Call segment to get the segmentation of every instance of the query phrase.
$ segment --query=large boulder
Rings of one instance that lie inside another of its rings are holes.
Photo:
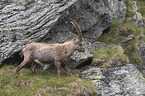
[[[12,55],[18,54],[22,48],[23,48],[28,44],[32,42],[36,42],[57,43],[62,43],[68,41],[73,38],[77,38],[77,34],[75,29],[72,24],[70,24],[67,18],[71,18],[77,21],[81,28],[83,35],[83,42],[86,51],[83,53],[75,52],[71,59],[72,63],[69,64],[74,64],[71,66],[76,66],[81,63],[86,61],[89,58],[93,56],[93,48],[92,43],[93,43],[101,36],[104,31],[110,27],[112,22],[112,18],[120,18],[124,17],[126,15],[125,10],[124,3],[121,1],[116,0],[112,0],[113,2],[117,2],[113,5],[115,3],[110,3],[109,4],[110,0],[104,0],[106,1],[98,0],[64,0],[50,0],[52,1],[46,0],[12,0],[6,1],[8,0],[3,0],[1,1],[0,2],[1,6],[0,7],[0,34],[1,32],[0,37],[1,37],[0,42],[0,62],[5,61],[9,58],[19,57],[17,58],[20,59],[19,55],[14,56]],[[123,13],[123,16],[122,15],[113,15],[114,13],[120,11],[121,14]],[[117,11],[112,11],[112,7],[110,6],[115,6],[114,9],[119,10]],[[122,19],[120,22],[124,22],[124,19]],[[123,8],[122,8],[120,4],[122,4]],[[12,59],[13,62],[16,59]],[[121,12],[123,9],[122,13]],[[116,19],[119,20],[121,19]]]
[[[127,12],[127,8],[124,2],[126,2],[126,0],[102,0],[103,3],[104,1],[104,3],[108,8],[111,12],[112,17],[116,20],[122,23],[125,22],[126,18],[125,19]]]
[[[88,1],[90,0],[84,0],[76,1],[78,0],[60,1],[50,1],[32,0],[24,1],[26,0],[21,0],[18,2],[15,0],[11,0],[4,5],[6,6],[1,6],[1,11],[0,20],[1,28],[0,53],[0,62],[1,62],[6,59],[13,55],[15,53],[19,51],[23,48],[28,44],[32,42],[40,41],[50,43],[62,43],[71,39],[77,37],[74,27],[70,24],[68,22],[67,18],[69,17],[74,19],[78,22],[81,27],[82,31],[84,31],[83,37],[90,38],[91,36],[95,37],[91,39],[95,39],[101,35],[103,30],[110,26],[111,25],[111,21],[112,19],[107,10],[105,6],[102,9],[101,6],[102,4],[100,2],[92,3],[94,0]],[[89,48],[90,44],[88,40],[84,40],[85,48]],[[80,57],[81,60],[84,55],[83,55],[78,57]],[[2,1],[0,3],[3,4],[6,2]],[[87,56],[84,58],[89,57],[93,55],[91,55]],[[84,54],[88,54],[87,50]],[[91,8],[85,8],[87,7],[85,6],[89,7]],[[90,50],[88,49],[88,51],[92,51]],[[89,34],[92,33],[92,35]],[[93,13],[91,12],[94,11]]]
[[[92,81],[96,87],[97,90],[101,96],[133,96],[144,96],[145,92],[145,78],[144,78],[142,73],[132,64],[127,64],[127,65],[122,67],[106,68],[88,67],[80,71],[80,76],[83,78],[89,79],[92,80]]]
[[[0,3],[5,5],[6,6],[1,6],[0,19],[0,26],[1,24],[0,31],[0,38],[1,36],[0,43],[0,62],[1,62],[6,59],[13,55],[14,53],[19,51],[23,48],[28,44],[32,42],[41,41],[41,39],[45,36],[50,33],[50,30],[54,24],[56,24],[58,20],[61,16],[62,12],[64,11],[75,2],[77,1],[75,0],[71,0],[67,2],[58,2],[50,1],[32,0],[12,0],[4,4],[7,0],[2,0],[4,1],[0,1]]]

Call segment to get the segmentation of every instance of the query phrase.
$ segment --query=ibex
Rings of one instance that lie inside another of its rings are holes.
[[[69,18],[71,23],[74,25],[77,31],[78,35],[78,39],[72,39],[71,41],[65,42],[62,44],[53,44],[41,43],[37,42],[39,43],[33,43],[29,44],[23,49],[22,49],[21,53],[24,55],[24,59],[22,63],[16,67],[16,70],[15,77],[18,77],[18,74],[21,68],[27,64],[32,63],[31,66],[31,70],[34,75],[35,73],[35,69],[36,65],[34,65],[34,62],[38,64],[44,65],[48,65],[55,64],[55,65],[57,69],[58,75],[59,78],[60,76],[60,67],[62,66],[66,72],[68,72],[72,77],[71,71],[70,73],[70,69],[69,69],[67,64],[69,63],[70,58],[77,49],[80,52],[84,52],[85,50],[82,43],[82,34],[79,26],[75,20]]]

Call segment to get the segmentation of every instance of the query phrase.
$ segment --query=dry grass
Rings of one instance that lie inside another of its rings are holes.
[[[34,77],[29,69],[24,68],[21,70],[18,78],[14,78],[15,68],[14,66],[10,65],[6,65],[1,67],[0,70],[0,96],[95,96],[97,92],[95,88],[92,84],[92,82],[88,80],[84,80],[76,76],[70,77],[72,76],[67,76],[65,73],[61,78],[61,79],[57,77],[57,73],[56,70],[50,70],[42,72],[42,71],[37,69],[36,72],[37,75],[35,76]],[[77,74],[75,69],[73,72],[74,75]]]

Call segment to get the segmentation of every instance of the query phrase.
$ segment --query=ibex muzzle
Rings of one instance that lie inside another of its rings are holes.
[[[17,77],[19,72],[21,68],[27,64],[31,63],[31,70],[35,75],[35,70],[36,64],[35,66],[34,62],[38,64],[44,65],[48,65],[55,64],[56,68],[57,68],[58,76],[59,78],[60,76],[60,67],[62,66],[64,69],[65,70],[71,75],[72,75],[69,68],[68,69],[68,65],[70,58],[76,50],[81,51],[79,52],[84,52],[85,50],[82,43],[82,34],[79,26],[76,22],[75,20],[71,19],[70,20],[70,21],[75,27],[77,31],[78,35],[78,39],[73,39],[70,41],[66,42],[62,44],[55,44],[39,43],[33,43],[29,44],[23,49],[22,49],[21,53],[23,53],[24,57],[24,58],[23,62],[19,65],[17,66],[16,70],[15,77]]]

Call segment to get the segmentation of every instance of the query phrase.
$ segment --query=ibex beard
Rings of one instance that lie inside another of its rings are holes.
[[[36,64],[33,63],[35,63],[43,65],[48,65],[55,64],[56,68],[57,68],[58,76],[59,78],[60,76],[60,67],[62,66],[66,72],[70,74],[72,77],[72,75],[69,68],[68,69],[68,64],[70,60],[70,58],[77,49],[80,52],[84,52],[85,50],[82,43],[82,34],[79,26],[75,20],[71,19],[70,20],[70,21],[75,27],[77,31],[78,35],[78,39],[73,39],[70,41],[66,42],[62,44],[55,44],[39,43],[34,43],[28,44],[24,49],[23,48],[21,52],[24,56],[24,59],[22,63],[21,64],[17,66],[16,70],[15,77],[18,77],[18,74],[21,68],[26,65],[30,63],[31,63],[31,70],[34,75],[35,75],[35,70]]]

